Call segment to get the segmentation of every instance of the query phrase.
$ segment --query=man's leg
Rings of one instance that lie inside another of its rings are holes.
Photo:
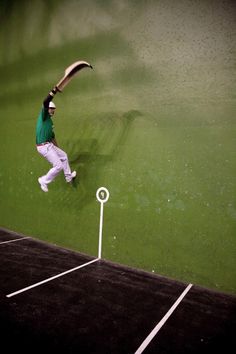
[[[41,177],[41,181],[47,185],[47,184],[51,183],[60,172],[63,168],[63,164],[61,160],[58,155],[54,145],[51,143],[49,144],[37,147],[38,152],[44,157],[48,160],[48,162],[52,164],[53,166],[48,172],[47,174]]]
[[[76,172],[71,172],[71,169],[69,163],[67,154],[63,150],[56,146],[54,146],[56,152],[58,157],[60,160],[62,164],[65,177],[65,178],[67,182],[71,182],[74,177],[76,176]]]

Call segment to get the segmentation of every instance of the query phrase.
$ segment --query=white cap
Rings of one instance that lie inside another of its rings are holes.
[[[54,103],[54,102],[50,101],[49,106],[49,108],[54,108],[55,110],[56,106]]]

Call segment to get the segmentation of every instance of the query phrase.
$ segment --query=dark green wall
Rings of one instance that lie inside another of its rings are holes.
[[[0,225],[45,240],[93,255],[97,255],[99,216],[99,205],[95,196],[98,187],[105,186],[110,190],[110,198],[104,209],[103,258],[223,291],[236,292],[236,182],[236,134],[235,118],[236,108],[235,82],[236,62],[236,4],[232,1],[196,1],[192,0],[172,1],[51,1],[0,1],[0,73],[2,85],[0,92],[0,117],[1,121],[0,140]],[[48,194],[43,194],[36,179],[46,172],[50,165],[37,153],[35,146],[35,123],[44,98],[63,73],[65,68],[76,60],[87,60],[94,66],[94,70],[83,70],[62,93],[56,96],[57,113],[54,119],[56,136],[61,147],[67,151],[72,167],[77,170],[79,178],[73,187],[66,185],[61,174],[53,183]]]

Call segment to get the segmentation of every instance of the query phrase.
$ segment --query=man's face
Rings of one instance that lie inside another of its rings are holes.
[[[50,108],[49,107],[48,112],[51,117],[53,116],[55,112],[55,108]]]

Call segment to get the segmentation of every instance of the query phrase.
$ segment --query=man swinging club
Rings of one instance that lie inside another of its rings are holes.
[[[63,170],[66,182],[71,182],[76,176],[76,171],[71,172],[71,170],[68,159],[67,154],[63,150],[58,147],[53,129],[53,125],[52,118],[55,112],[56,107],[52,100],[54,96],[57,92],[61,92],[75,74],[80,70],[85,67],[93,67],[86,62],[82,61],[78,61],[73,64],[65,70],[65,75],[59,82],[50,92],[43,102],[43,106],[40,113],[38,117],[36,128],[36,141],[37,151],[44,157],[45,157],[52,166],[52,167],[47,174],[38,178],[38,181],[41,187],[44,192],[48,192],[48,184],[52,182],[59,173]]]

